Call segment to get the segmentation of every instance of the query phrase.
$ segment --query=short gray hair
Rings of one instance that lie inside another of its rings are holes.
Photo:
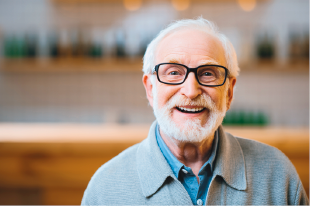
[[[177,31],[189,29],[196,29],[214,35],[222,44],[225,53],[225,57],[228,69],[231,77],[237,77],[239,73],[239,68],[236,53],[234,48],[231,43],[225,35],[219,32],[217,27],[214,23],[203,18],[201,17],[195,19],[189,19],[179,20],[172,23],[166,28],[161,31],[160,32],[155,39],[153,39],[147,47],[145,54],[143,58],[143,70],[144,74],[151,74],[152,70],[155,66],[155,55],[157,47],[161,40],[169,34]]]

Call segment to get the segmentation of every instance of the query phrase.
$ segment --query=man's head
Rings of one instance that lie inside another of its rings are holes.
[[[222,121],[226,112],[229,108],[233,97],[233,90],[239,70],[234,49],[226,37],[218,32],[213,24],[206,20],[200,18],[196,20],[182,20],[172,24],[160,33],[149,45],[145,53],[143,69],[144,73],[143,80],[149,102],[153,109],[157,120],[163,133],[171,138],[188,142],[200,142],[212,136]],[[170,63],[166,65],[160,65],[154,72],[155,64]],[[187,68],[197,68],[196,73],[192,72]],[[218,65],[216,66],[201,66],[203,65]],[[179,65],[170,64],[174,62]]]

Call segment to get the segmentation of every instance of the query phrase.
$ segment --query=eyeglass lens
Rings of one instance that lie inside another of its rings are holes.
[[[159,66],[158,71],[158,76],[161,81],[167,83],[175,83],[175,84],[183,82],[186,77],[187,69],[187,68],[181,65],[171,64],[163,64]],[[219,85],[223,83],[225,79],[225,69],[221,67],[215,66],[208,65],[200,67],[197,70],[197,76],[200,83],[206,85]]]

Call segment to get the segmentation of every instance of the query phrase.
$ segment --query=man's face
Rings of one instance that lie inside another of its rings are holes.
[[[226,111],[229,108],[232,98],[235,81],[234,77],[230,81],[230,86],[225,85],[217,87],[210,87],[199,85],[193,72],[191,72],[184,83],[180,85],[169,85],[161,83],[156,80],[156,90],[152,91],[153,87],[150,82],[151,75],[145,75],[143,81],[146,89],[149,102],[154,109],[155,116],[159,122],[161,128],[169,122],[174,124],[169,126],[177,127],[178,130],[197,130],[201,127],[206,128],[210,127],[210,119],[217,122],[208,133],[212,133],[220,124]],[[213,36],[204,32],[196,30],[186,30],[173,33],[164,38],[159,44],[155,56],[155,63],[177,63],[185,65],[190,68],[194,68],[201,65],[212,64],[221,65],[227,67],[223,48],[220,41]],[[182,109],[189,110],[199,110],[204,109],[200,112],[195,112],[182,111]],[[187,134],[192,134],[192,132],[187,131]],[[170,133],[175,135],[180,133]],[[201,137],[196,141],[201,141]],[[215,118],[219,119],[221,120],[214,120]],[[166,119],[161,121],[161,119]],[[173,137],[177,139],[178,137]],[[168,131],[164,132],[169,133]]]

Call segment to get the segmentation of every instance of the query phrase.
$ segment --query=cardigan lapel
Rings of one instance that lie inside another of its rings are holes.
[[[137,152],[137,168],[141,186],[143,195],[146,197],[149,197],[156,193],[163,185],[168,177],[173,178],[174,184],[171,184],[171,187],[174,187],[173,191],[177,191],[176,196],[183,198],[171,198],[172,204],[183,204],[192,205],[191,199],[187,192],[183,186],[175,176],[170,166],[163,155],[157,143],[155,134],[155,130],[157,122],[155,121],[152,125],[149,131],[148,137],[139,145]]]
[[[173,176],[173,173],[161,152],[157,144],[155,136],[155,132],[156,122],[151,125],[147,139],[143,140],[139,146],[137,152],[137,165],[138,173],[142,189],[143,195],[146,197],[153,195],[162,185],[169,176]]]
[[[236,138],[229,133],[225,133],[221,125],[218,130],[219,132],[219,146],[216,159],[214,172],[213,176],[215,177],[217,175],[221,176],[228,185],[238,190],[246,190],[247,186],[246,179],[246,174],[245,163],[243,153],[240,145]]]

